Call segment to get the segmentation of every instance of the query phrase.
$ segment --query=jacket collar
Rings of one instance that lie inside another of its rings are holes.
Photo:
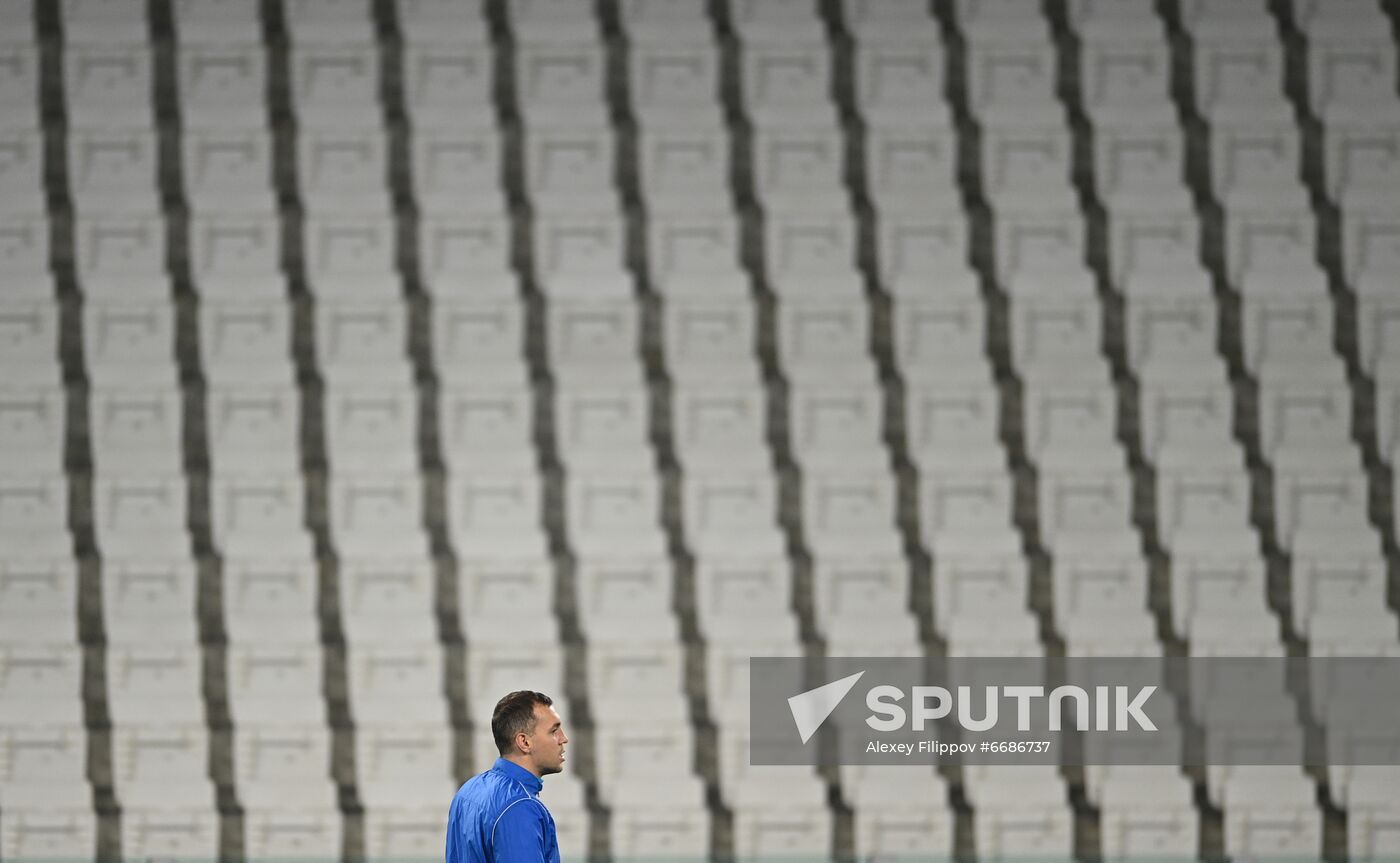
[[[542,779],[524,768],[504,758],[498,758],[493,766],[493,769],[518,782],[526,788],[532,795],[538,795],[542,789]]]

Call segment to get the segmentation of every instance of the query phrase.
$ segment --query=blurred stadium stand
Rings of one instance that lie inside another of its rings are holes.
[[[0,859],[440,858],[448,799],[459,782],[494,759],[488,713],[505,690],[533,687],[557,696],[573,736],[569,770],[545,783],[565,859],[646,857],[1351,859],[1400,854],[1400,768],[843,768],[839,771],[749,766],[747,658],[753,655],[1400,656],[1393,582],[1400,567],[1400,128],[1395,2],[1344,0],[6,0],[0,6]]]

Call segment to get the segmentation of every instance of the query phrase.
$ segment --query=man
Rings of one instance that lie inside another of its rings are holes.
[[[542,776],[560,772],[565,759],[564,748],[569,741],[549,696],[533,691],[515,691],[504,696],[495,706],[490,727],[500,755],[491,768],[470,779],[458,790],[451,803],[446,844],[446,863],[561,863],[554,820],[538,796],[542,787]]]

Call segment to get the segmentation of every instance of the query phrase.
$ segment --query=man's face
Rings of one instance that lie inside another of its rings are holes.
[[[537,775],[543,776],[561,772],[565,760],[564,749],[569,740],[563,729],[561,717],[553,707],[536,703],[534,707],[535,725],[527,736],[528,746],[528,754],[535,766]]]

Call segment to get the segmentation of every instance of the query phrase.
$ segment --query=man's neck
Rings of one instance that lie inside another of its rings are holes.
[[[522,756],[518,755],[504,755],[500,757],[520,767],[530,773],[538,779],[541,775],[533,764]]]

